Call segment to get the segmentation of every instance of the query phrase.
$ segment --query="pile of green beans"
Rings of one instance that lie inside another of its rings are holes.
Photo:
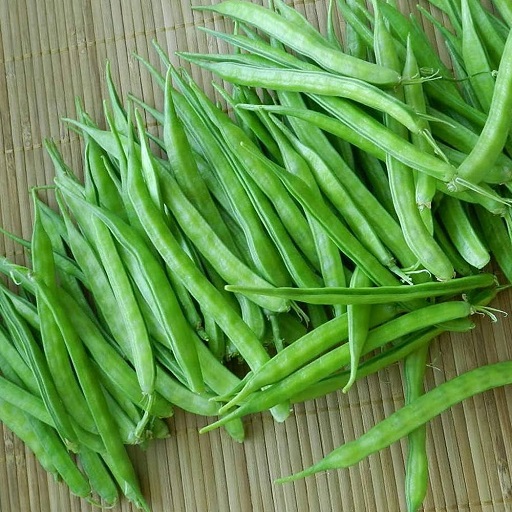
[[[429,391],[423,389],[430,343],[442,333],[471,331],[475,312],[497,319],[489,304],[512,280],[511,206],[512,202],[512,16],[506,2],[494,1],[496,14],[483,8],[477,0],[430,0],[451,20],[448,28],[426,13],[445,37],[452,61],[443,63],[415,17],[406,17],[389,1],[331,0],[327,27],[320,32],[306,18],[280,0],[267,7],[239,0],[227,0],[200,10],[229,18],[236,26],[234,34],[206,31],[234,47],[224,55],[180,53],[182,59],[209,71],[232,85],[215,87],[222,102],[216,103],[155,44],[164,72],[138,57],[163,92],[162,112],[133,95],[122,101],[106,65],[107,98],[104,127],[91,118],[77,101],[77,116],[66,122],[84,141],[83,169],[68,167],[52,140],[44,143],[55,169],[54,185],[44,188],[57,207],[51,208],[37,188],[32,191],[34,222],[30,241],[9,234],[26,249],[26,266],[2,258],[0,270],[7,280],[0,288],[0,420],[27,444],[47,471],[64,480],[74,494],[101,505],[114,505],[121,493],[144,510],[150,510],[125,447],[168,436],[167,420],[176,408],[211,418],[202,433],[223,426],[235,441],[244,441],[243,416],[269,410],[276,421],[285,421],[294,404],[340,390],[347,394],[356,381],[400,361],[404,367],[405,407],[302,473],[282,478],[283,482],[325,470],[345,467],[407,435],[408,443],[405,495],[409,512],[419,509],[424,500],[428,483],[425,423],[446,408],[485,389],[512,383],[509,361],[479,368]],[[334,23],[336,7],[347,25],[342,39]],[[148,132],[143,115],[155,119],[160,130]]]

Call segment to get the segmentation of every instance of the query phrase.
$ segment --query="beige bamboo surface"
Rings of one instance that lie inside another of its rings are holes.
[[[123,97],[131,92],[160,107],[162,95],[133,57],[134,51],[160,66],[150,40],[155,39],[172,54],[176,50],[217,51],[216,44],[194,28],[203,24],[223,29],[224,20],[192,11],[188,0],[0,0],[0,225],[20,235],[30,237],[32,217],[28,191],[31,186],[52,183],[52,167],[42,147],[43,138],[53,137],[73,169],[81,170],[81,142],[59,119],[74,115],[74,98],[79,96],[94,119],[101,120],[102,100],[105,95],[104,71],[106,59],[111,61],[113,75]],[[359,435],[404,403],[399,365],[358,383],[348,395],[332,394],[321,399],[296,406],[291,417],[282,424],[276,424],[268,413],[247,418],[247,441],[236,445],[223,431],[199,435],[198,430],[206,420],[178,411],[170,421],[171,438],[152,443],[146,451],[130,449],[146,496],[155,512],[296,512],[364,512],[405,510],[403,489],[405,444],[396,444],[348,470],[331,472],[280,487],[272,483],[275,478],[310,465],[336,446]],[[512,511],[512,484],[510,470],[512,459],[512,387],[487,392],[449,410],[429,424],[430,485],[424,511]],[[95,508],[70,494],[66,487],[46,475],[27,448],[7,429],[0,426],[0,512],[88,512]],[[510,318],[499,315],[499,322],[493,325],[488,317],[477,318],[477,327],[472,334],[443,336],[432,345],[427,381],[429,388],[478,365],[512,358]],[[327,0],[293,2],[298,9],[321,27],[325,24]],[[19,261],[22,252],[12,242],[0,240],[2,253]],[[505,292],[494,304],[499,309],[512,312],[511,295]],[[113,511],[132,511],[131,505],[123,499]],[[398,1],[404,9],[413,8],[417,1]],[[201,82],[201,73],[193,69],[193,76]],[[206,91],[213,94],[206,80]]]

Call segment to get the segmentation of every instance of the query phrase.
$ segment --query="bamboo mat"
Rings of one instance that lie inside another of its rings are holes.
[[[81,148],[79,140],[59,119],[74,115],[74,97],[79,96],[94,119],[102,119],[102,98],[106,96],[104,77],[105,61],[111,61],[113,75],[123,97],[131,92],[160,107],[162,96],[132,55],[134,51],[160,66],[150,43],[153,38],[169,51],[217,51],[215,44],[194,28],[202,23],[223,30],[223,21],[209,14],[193,13],[187,0],[0,0],[0,225],[25,237],[30,236],[32,217],[28,188],[52,182],[52,166],[42,147],[43,138],[53,137],[73,169],[80,170]],[[306,512],[364,512],[405,510],[403,491],[405,445],[398,443],[348,470],[335,471],[283,486],[273,485],[274,478],[306,467],[343,442],[355,438],[404,403],[399,365],[358,383],[348,395],[336,394],[296,406],[290,419],[277,425],[267,413],[247,418],[247,441],[238,445],[222,432],[198,435],[203,419],[178,411],[170,421],[171,438],[151,443],[146,451],[130,449],[143,489],[155,512]],[[509,468],[512,461],[512,387],[488,392],[460,404],[431,422],[428,431],[431,481],[424,511],[512,511],[512,482]],[[48,477],[24,446],[8,429],[0,427],[0,512],[90,512],[94,507],[70,495],[66,487]],[[429,388],[478,365],[512,358],[512,321],[502,315],[495,325],[486,317],[479,318],[477,327],[471,334],[443,336],[432,345],[427,381]],[[322,26],[326,17],[326,0],[295,2],[299,10]],[[2,253],[19,261],[22,252],[9,241],[0,240]],[[512,313],[511,294],[502,294],[494,305]],[[113,511],[132,511],[132,507],[124,500]],[[402,8],[412,8],[417,1],[398,1]],[[195,69],[192,75],[199,81],[205,78]],[[214,94],[206,80],[205,90]]]

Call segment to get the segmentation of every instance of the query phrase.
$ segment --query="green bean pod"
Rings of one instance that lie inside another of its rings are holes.
[[[44,468],[58,478],[62,478],[73,494],[86,499],[91,496],[91,486],[85,477],[78,468],[58,434],[54,429],[32,417],[15,406],[0,399],[0,420],[32,450]]]
[[[180,52],[179,56],[217,75],[226,81],[240,85],[264,87],[270,89],[338,97],[347,99],[386,113],[395,118],[417,134],[421,131],[419,127],[420,122],[414,111],[385,91],[366,82],[351,78],[335,75],[320,71],[298,70],[264,66],[256,66],[252,64],[235,63],[227,61],[217,61],[218,56],[213,57],[203,54],[195,54]]]
[[[40,395],[40,392],[36,376],[35,376],[28,363],[22,355],[23,351],[18,350],[22,347],[16,347],[13,342],[13,338],[5,328],[1,325],[0,330],[0,370],[10,381],[22,386],[29,392],[35,395]],[[4,310],[3,303],[3,295],[6,292],[1,291],[2,296],[0,299],[0,310],[3,315],[9,314]]]
[[[309,226],[303,213],[289,195],[281,182],[271,173],[266,172],[262,167],[262,163],[254,159],[251,152],[240,150],[242,144],[247,145],[255,151],[261,153],[239,127],[234,124],[228,116],[217,108],[199,91],[197,86],[192,83],[190,85],[197,94],[208,115],[218,130],[222,140],[227,145],[235,163],[235,169],[242,172],[239,178],[242,182],[247,172],[254,177],[257,184],[270,200],[281,218],[283,223],[298,246],[313,264],[317,264],[318,258]]]
[[[430,272],[439,280],[449,280],[454,277],[454,270],[450,261],[442,251],[424,222],[416,203],[416,190],[412,168],[405,163],[389,153],[386,160],[391,193],[395,209],[406,240],[409,246],[418,259],[419,263]],[[374,1],[375,17],[375,52],[377,62],[395,69],[399,69],[400,65],[392,37],[386,26],[376,1]],[[383,119],[388,128],[404,139],[408,137],[407,131],[386,113]],[[403,91],[395,91],[396,96],[403,100]],[[417,147],[420,152],[429,155],[422,147]]]
[[[392,260],[393,256],[379,238],[374,229],[367,219],[366,212],[362,212],[352,199],[342,183],[328,167],[318,152],[304,144],[280,121],[271,114],[271,119],[287,137],[295,149],[306,162],[319,188],[337,209],[353,232],[366,248],[382,262],[388,262]],[[329,287],[334,285],[334,281],[326,280],[325,285]]]
[[[490,255],[489,251],[482,241],[469,216],[466,206],[456,198],[445,196],[440,203],[438,210],[438,214],[445,228],[453,243],[463,258],[471,265],[476,268],[481,269],[489,263],[490,259]]]
[[[343,388],[343,392],[347,392],[355,381],[360,357],[367,339],[370,326],[370,316],[372,313],[371,305],[365,304],[349,304],[347,307],[348,333],[348,342],[350,353],[350,377],[347,383]],[[355,267],[350,283],[351,288],[367,287],[372,285],[371,281],[359,267]]]
[[[356,376],[356,381],[384,369],[397,362],[402,360],[415,351],[420,349],[445,331],[442,327],[435,327],[423,330],[405,337],[402,341],[385,350],[363,362],[359,365]],[[293,404],[316,399],[337,391],[343,388],[346,384],[350,376],[350,371],[343,371],[325,379],[324,379],[291,397],[290,401]],[[475,323],[468,319],[461,319],[460,331],[465,332],[475,328]]]
[[[347,342],[322,355],[310,363],[272,385],[252,394],[236,409],[218,421],[203,428],[200,432],[207,432],[220,426],[226,421],[248,414],[265,410],[284,399],[289,399],[293,395],[307,388],[320,380],[329,376],[350,362],[350,350]],[[462,301],[450,301],[418,309],[393,319],[373,329],[369,333],[364,348],[365,353],[372,351],[402,336],[422,329],[453,320],[470,316],[475,310],[469,303]],[[228,408],[226,403],[219,411],[224,412]],[[239,400],[235,399],[228,405],[232,405]]]
[[[258,370],[250,374],[231,390],[229,395],[232,399],[223,407],[226,409],[241,401],[255,391],[277,382],[295,372],[318,356],[330,349],[339,342],[344,342],[348,336],[348,316],[346,313],[331,320],[308,332],[277,354]],[[373,327],[388,321],[399,314],[399,309],[387,305],[373,308],[369,324]],[[233,397],[233,393],[238,393]]]
[[[106,506],[114,506],[118,500],[118,490],[111,476],[107,470],[102,460],[100,455],[90,450],[86,449],[81,451],[79,458],[81,466],[87,476],[92,488],[104,502]]]
[[[343,75],[352,76],[374,83],[384,85],[397,85],[400,80],[399,74],[371,63],[353,57],[333,48],[328,44],[324,44],[313,37],[308,33],[304,34],[296,29],[296,24],[287,20],[278,14],[258,5],[243,2],[236,0],[228,0],[217,5],[196,7],[194,9],[214,12],[250,24],[298,52],[314,60],[323,67]]]
[[[225,286],[228,291],[251,294],[268,293],[295,301],[316,304],[371,304],[406,303],[413,300],[446,296],[461,294],[473,289],[493,287],[497,285],[495,276],[490,273],[482,273],[475,275],[462,277],[443,282],[429,282],[411,285],[383,286],[375,287],[371,286],[354,288],[348,287],[331,289],[326,287],[314,289],[296,288],[276,288],[272,290],[260,289],[251,289],[246,287],[232,286]]]
[[[345,226],[325,203],[318,201],[315,193],[303,180],[289,173],[284,172],[262,155],[255,152],[250,148],[242,145],[241,148],[255,160],[266,164],[260,169],[276,174],[292,194],[299,202],[320,224],[344,254],[357,264],[362,266],[367,274],[371,277],[373,281],[382,285],[389,284],[395,284],[397,280],[391,271],[401,274],[394,261],[381,262],[366,249],[362,244]]]
[[[64,339],[89,407],[102,440],[105,446],[105,454],[112,458],[114,471],[124,484],[123,491],[139,506],[146,510],[150,510],[140,490],[138,481],[132,463],[118,434],[116,426],[107,404],[96,375],[89,361],[89,357],[76,330],[61,304],[61,300],[52,289],[36,278],[32,278],[40,292],[41,299],[46,303],[60,330]]]
[[[512,27],[512,6],[505,0],[493,0],[493,4],[498,11],[509,28]]]
[[[435,179],[425,173],[416,173],[415,180],[415,187],[416,203],[422,217],[430,233],[433,233],[433,225],[431,209],[433,199],[437,190]],[[418,82],[404,85],[404,98],[407,104],[411,106],[417,112],[426,113],[426,102],[422,84]],[[420,71],[409,38],[407,44],[406,60],[404,64],[404,76],[412,78],[420,75]],[[426,142],[424,138],[412,133],[411,139],[418,147],[427,152],[434,152],[433,148]],[[426,130],[431,131],[428,123],[425,119],[424,124]]]
[[[487,119],[475,145],[465,160],[457,169],[459,176],[471,182],[478,183],[483,179],[489,167],[493,165],[504,148],[512,123],[512,117],[508,115],[512,108],[512,32],[507,39],[499,67],[489,112]]]
[[[392,444],[454,405],[466,399],[490,389],[510,384],[512,380],[512,363],[507,361],[482,366],[460,375],[434,388],[379,423],[357,439],[349,442],[334,450],[319,462],[305,470],[290,476],[279,479],[278,483],[284,483],[306,477],[322,471],[349,467]]]
[[[408,511],[413,512],[418,510],[423,502],[427,493],[428,481],[428,462],[426,442],[426,427],[423,425],[412,431],[408,434],[407,441],[407,456],[405,472],[405,492]],[[427,343],[409,354],[404,361],[405,393],[405,400],[406,404],[411,403],[425,393],[424,380],[427,363],[429,343]]]
[[[24,354],[27,364],[33,373],[38,385],[40,394],[59,434],[66,443],[73,451],[77,451],[79,446],[78,438],[74,428],[68,411],[65,407],[49,367],[48,361],[41,347],[26,324],[14,310],[3,293],[0,293],[0,302],[2,306],[3,317],[10,335],[17,344],[20,354]]]
[[[123,263],[118,249],[115,244],[115,238],[99,217],[89,215],[89,202],[83,198],[79,204],[69,192],[70,186],[70,180],[63,176],[57,176],[55,180],[68,206],[73,213],[91,244],[95,249],[99,260],[104,269],[108,282],[124,323],[127,326],[125,330],[128,336],[126,343],[129,347],[129,355],[134,363],[142,391],[150,397],[154,391],[154,361],[148,334],[130,282],[130,277]]]
[[[341,107],[342,98],[338,100],[339,108],[330,112],[336,116],[340,115],[340,119],[306,109],[298,109],[279,106],[263,106],[239,105],[239,108],[264,109],[280,114],[295,117],[307,121],[320,128],[344,139],[384,161],[387,153],[409,166],[447,183],[454,179],[456,168],[436,157],[423,152],[387,128],[378,121],[348,102]],[[316,101],[328,111],[332,107],[320,97],[315,97]]]
[[[36,303],[41,326],[40,331],[42,344],[46,359],[56,387],[62,401],[71,417],[86,429],[94,433],[96,429],[85,399],[74,372],[64,340],[53,317],[49,313],[47,304],[38,297],[39,290],[36,286]],[[57,290],[56,269],[52,248],[51,240],[42,222],[40,213],[38,211],[38,203],[35,199],[36,193],[33,189],[33,195],[35,215],[32,237],[32,258],[33,270],[45,284],[53,290]]]
[[[482,231],[484,242],[489,249],[495,261],[508,282],[512,282],[512,241],[510,237],[510,233],[507,227],[506,222],[502,217],[493,215],[482,207],[476,207],[475,209],[478,221]]]
[[[163,136],[170,168],[175,179],[180,186],[183,193],[192,204],[214,229],[223,243],[233,251],[235,247],[228,230],[223,222],[207,187],[200,175],[189,141],[181,121],[177,114],[174,99],[175,94],[171,84],[171,70],[169,70],[166,77],[165,90],[164,119],[164,132]],[[137,122],[141,144],[147,140],[139,116]]]
[[[158,261],[153,256],[144,242],[138,236],[137,232],[113,213],[103,210],[75,197],[70,197],[69,192],[65,190],[61,179],[59,182],[63,192],[68,195],[68,203],[73,200],[77,206],[90,213],[105,225],[123,248],[119,253],[123,262],[145,299],[149,303],[153,314],[157,316],[164,326],[168,334],[168,341],[186,373],[192,389],[202,390],[204,385],[197,363],[197,354],[189,344],[185,344],[182,335],[189,327],[178,304],[177,300],[168,283],[164,270]],[[154,360],[150,351],[151,358],[147,363],[154,372]],[[137,308],[142,318],[142,313],[137,302]],[[146,393],[145,389],[141,386],[142,391]]]
[[[468,0],[461,0],[462,36],[462,55],[465,67],[472,87],[480,107],[484,112],[489,113],[495,86],[495,82],[491,72],[491,68],[489,64],[487,55],[476,29]]]

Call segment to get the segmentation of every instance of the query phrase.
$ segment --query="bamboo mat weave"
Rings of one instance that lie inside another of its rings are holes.
[[[168,51],[217,51],[216,44],[194,28],[202,24],[224,30],[224,20],[210,14],[193,13],[187,0],[0,0],[0,225],[24,237],[31,236],[32,214],[28,191],[34,185],[51,184],[53,168],[41,145],[44,138],[53,137],[69,165],[79,172],[82,158],[80,140],[61,123],[61,118],[75,115],[75,97],[80,97],[93,119],[102,120],[102,98],[106,96],[104,73],[107,58],[111,63],[113,76],[123,98],[130,92],[161,108],[162,95],[134,58],[134,51],[160,68],[150,40],[155,39]],[[206,420],[178,411],[169,421],[171,436],[168,440],[152,442],[146,451],[130,449],[145,494],[155,512],[378,512],[406,510],[403,492],[405,445],[398,443],[350,469],[322,474],[284,486],[273,485],[273,479],[305,468],[343,442],[354,439],[404,403],[399,365],[359,382],[347,396],[339,393],[296,406],[292,415],[284,424],[276,424],[269,414],[254,415],[246,420],[247,438],[244,444],[235,444],[222,430],[199,436],[198,432]],[[510,471],[512,460],[512,387],[491,391],[464,402],[432,421],[427,432],[430,457],[430,485],[424,512],[473,511],[497,512],[512,510],[512,481]],[[0,512],[89,512],[95,508],[71,495],[65,486],[48,477],[25,447],[7,428],[0,426]],[[482,316],[472,334],[443,336],[432,344],[427,383],[429,388],[474,367],[495,361],[512,359],[512,321],[501,315],[497,324]],[[299,10],[321,27],[325,26],[327,0],[293,2]],[[21,250],[3,237],[0,241],[2,254],[22,262]],[[512,313],[511,294],[502,294],[493,306]],[[207,76],[193,68],[192,73],[210,95],[214,95]],[[132,511],[131,506],[124,500],[112,511]],[[399,0],[400,8],[411,9],[419,2]]]

